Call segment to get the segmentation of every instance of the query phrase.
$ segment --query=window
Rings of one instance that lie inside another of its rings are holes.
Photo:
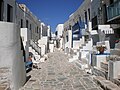
[[[115,0],[110,0],[110,4],[112,4],[114,1]]]
[[[39,40],[41,37],[41,28],[39,28]]]
[[[12,22],[13,20],[13,7],[11,5],[7,4],[7,22]]]
[[[37,33],[39,33],[39,30],[37,26]]]
[[[90,21],[90,7],[88,10],[89,19]]]
[[[0,21],[3,21],[3,0],[0,0]]]
[[[97,17],[96,15],[93,19],[92,17],[92,28],[93,28],[97,25],[98,25],[97,21]]]
[[[81,16],[79,16],[79,21],[81,24],[82,19],[81,21]]]
[[[28,20],[26,20],[26,28],[28,28]]]
[[[104,22],[105,23],[107,23],[107,7],[105,3],[103,6],[103,12],[104,16],[103,14]]]
[[[72,30],[72,28],[70,24],[69,26],[69,30]]]
[[[32,25],[30,23],[30,31],[32,29]]]
[[[57,37],[58,32],[56,30],[55,34]]]
[[[68,43],[68,36],[66,36],[66,40]]]
[[[87,12],[85,12],[85,22],[87,25]]]
[[[23,28],[23,19],[21,19],[21,28]]]

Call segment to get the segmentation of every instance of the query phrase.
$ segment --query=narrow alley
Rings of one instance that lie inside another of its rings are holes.
[[[48,53],[48,57],[46,61],[45,62],[41,62],[39,65],[39,67],[42,69],[34,69],[28,73],[28,76],[32,76],[30,78],[24,86],[19,90],[101,90],[103,89],[99,89],[101,88],[95,84],[92,79],[92,76],[88,74],[82,70],[76,65],[75,64],[74,62],[68,62],[68,56],[64,54],[65,53],[58,51],[53,52],[55,53]]]

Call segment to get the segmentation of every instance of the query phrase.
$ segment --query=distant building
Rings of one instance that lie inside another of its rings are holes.
[[[1,41],[0,48],[0,68],[8,68],[8,72],[6,72],[4,76],[5,76],[6,80],[5,82],[8,83],[8,87],[10,87],[10,89],[14,90],[18,90],[26,81],[26,75],[25,64],[24,59],[25,59],[23,54],[24,50],[24,49],[21,38],[20,37],[20,27],[17,21],[18,21],[18,16],[17,12],[19,12],[18,9],[18,5],[17,5],[15,0],[0,0],[0,43]],[[3,82],[1,81],[0,81],[1,84]]]
[[[57,39],[56,43],[57,41],[57,48],[58,48],[62,49],[63,43],[63,33],[64,27],[63,29],[63,24],[58,24],[56,28],[57,35],[56,39]]]
[[[83,38],[85,38],[85,40],[89,39],[89,33],[86,31],[91,31],[91,13],[90,15],[91,11],[91,0],[84,0],[80,7],[73,13],[69,16],[69,18],[64,24],[64,31],[68,32],[67,31],[69,30],[72,31],[72,35],[71,39],[72,37],[71,41],[72,39],[71,44],[70,42],[72,48],[75,49],[79,49],[79,48],[81,45],[81,39],[83,42]]]
[[[110,42],[111,48],[114,48],[115,46],[115,41],[117,37],[118,39],[118,35],[120,38],[119,28],[120,30],[119,17],[119,9],[118,11],[119,5],[119,0],[104,0],[100,1],[102,0],[95,1],[97,0],[93,0],[91,4],[91,8],[92,10],[91,14],[92,24],[92,29],[94,30],[98,30],[98,32],[100,31],[104,31],[106,35],[107,39],[108,37]]]

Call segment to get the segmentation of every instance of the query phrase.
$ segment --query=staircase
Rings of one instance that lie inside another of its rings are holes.
[[[70,54],[71,57],[69,58],[69,62],[73,62],[74,61],[79,60],[79,49],[71,49]]]
[[[90,52],[92,49],[92,39],[89,39],[85,42],[87,43],[82,43],[80,48],[78,49],[72,49],[72,53],[70,53],[71,57],[69,58],[69,62],[71,62],[75,61],[76,65],[82,69],[82,70],[86,70],[87,72],[89,65],[88,67],[90,56],[89,58]]]
[[[106,58],[108,59],[105,59],[108,61],[106,61],[101,62],[100,66],[101,64],[100,68],[94,66],[93,70],[92,71],[92,72],[94,75],[104,77],[106,79],[108,79],[119,86],[120,86],[120,70],[119,72],[120,64],[120,42],[116,44],[114,49],[111,49],[110,52],[110,56]]]
[[[30,41],[30,45],[35,51],[36,52],[40,55],[41,55],[41,47],[39,47],[36,43],[31,40]]]
[[[41,51],[41,47],[39,47],[36,43],[31,40],[30,39],[30,43],[29,52],[32,52],[34,55],[36,60],[40,60]]]

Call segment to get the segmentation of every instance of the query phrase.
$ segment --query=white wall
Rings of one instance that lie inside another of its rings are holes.
[[[63,46],[63,38],[60,38],[60,47],[62,50]]]
[[[81,39],[80,37],[80,46],[82,46],[85,42],[85,37],[83,35]]]
[[[39,47],[41,47],[41,56],[44,56],[45,55],[47,51],[46,50],[46,45],[42,44],[44,45],[41,44],[38,44]]]
[[[42,37],[39,41],[38,39],[38,43],[42,45],[47,45],[48,39],[48,37]]]
[[[25,83],[26,79],[26,74],[25,65],[22,54],[21,47],[20,38],[20,34],[19,30],[20,31],[15,24],[11,23],[4,22],[0,22],[0,43],[1,41],[0,46],[0,67],[9,67],[11,71],[11,73],[10,77],[11,83],[10,82],[12,90],[18,90],[18,88],[19,88]]]
[[[48,44],[48,37],[43,37],[39,40],[38,41],[38,46],[41,47],[41,54],[42,56],[48,52],[49,45]]]
[[[48,37],[50,37],[51,29],[49,25],[48,28]]]
[[[68,42],[66,41],[66,37],[65,40],[65,44],[64,42],[65,45],[65,49],[66,47],[71,48],[72,46],[71,47],[72,43],[72,32],[73,31],[69,30],[65,33],[65,38],[68,34]]]
[[[21,30],[21,35],[23,42],[24,47],[26,54],[26,61],[28,59],[29,55],[29,46],[30,34],[29,30],[26,28],[21,28],[20,32]]]
[[[58,24],[56,28],[57,34],[57,39],[61,40],[60,41],[60,42],[59,45],[60,43],[59,48],[63,48],[63,38],[60,36],[63,36],[64,25],[62,24]]]
[[[76,40],[78,41],[73,41],[73,49],[79,49],[80,45],[80,40]]]
[[[54,52],[54,44],[49,44],[49,46],[50,52]]]
[[[56,28],[57,34],[57,38],[61,38],[59,37],[62,36],[63,32],[63,24],[58,24]]]
[[[113,78],[120,78],[118,77],[120,74],[120,70],[119,72],[120,65],[120,61],[115,61],[113,65]],[[111,73],[110,71],[109,73]]]

